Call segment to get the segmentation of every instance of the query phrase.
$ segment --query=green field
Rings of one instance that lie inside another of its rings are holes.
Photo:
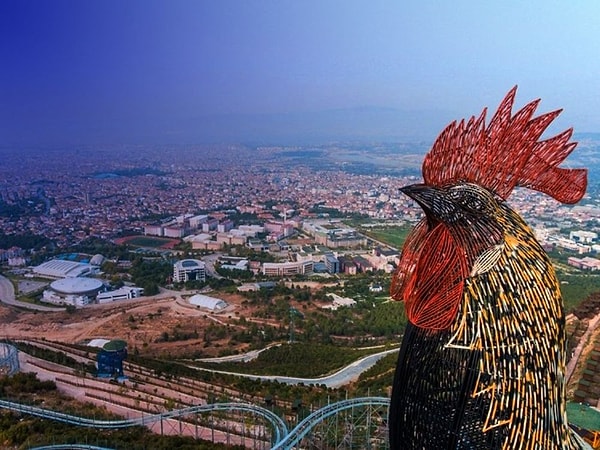
[[[367,236],[387,244],[398,249],[401,249],[408,234],[412,228],[411,226],[406,226],[400,227],[396,226],[392,227],[373,228],[361,231]]]

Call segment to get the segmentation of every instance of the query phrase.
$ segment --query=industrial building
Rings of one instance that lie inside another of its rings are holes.
[[[206,278],[205,263],[202,261],[194,259],[185,259],[177,262],[173,266],[173,282],[185,282],[193,280],[204,281]]]

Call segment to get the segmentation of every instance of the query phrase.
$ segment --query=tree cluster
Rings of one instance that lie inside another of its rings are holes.
[[[138,256],[133,262],[130,270],[130,274],[134,284],[144,289],[144,294],[147,296],[155,295],[159,293],[159,285],[164,285],[172,274],[172,265],[166,261],[160,260],[146,260]]]
[[[11,376],[6,376],[0,377],[0,397],[14,399],[22,397],[25,394],[33,394],[44,393],[57,390],[55,382],[50,380],[46,381],[40,381],[37,377],[35,373],[27,372],[19,372]]]
[[[0,249],[7,249],[13,247],[18,247],[27,250],[37,250],[50,243],[49,239],[43,236],[29,233],[21,234],[8,235],[1,231],[0,232]]]

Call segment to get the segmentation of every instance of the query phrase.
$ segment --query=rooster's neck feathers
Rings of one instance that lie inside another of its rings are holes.
[[[551,138],[539,141],[540,137],[549,125],[559,114],[560,110],[533,117],[540,100],[532,101],[512,116],[512,111],[516,90],[516,85],[505,97],[487,127],[485,123],[486,108],[478,118],[472,117],[467,121],[453,122],[444,129],[425,158],[423,165],[423,177],[427,185],[441,187],[460,182],[474,183],[486,188],[503,199],[507,198],[516,186],[527,187],[547,194],[563,203],[576,203],[583,197],[587,184],[587,171],[583,169],[567,169],[558,167],[573,150],[577,144],[569,141],[573,130],[569,129]]]

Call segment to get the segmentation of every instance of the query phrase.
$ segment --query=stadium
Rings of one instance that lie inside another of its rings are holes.
[[[48,261],[33,268],[33,272],[38,275],[46,277],[55,278],[78,277],[82,277],[94,274],[98,272],[98,267],[91,264],[65,260],[53,259],[55,260]]]
[[[49,288],[43,292],[42,301],[59,305],[71,305],[77,307],[81,307],[86,305],[93,301],[98,293],[105,287],[101,280],[90,278],[73,277],[57,280],[51,283]]]

